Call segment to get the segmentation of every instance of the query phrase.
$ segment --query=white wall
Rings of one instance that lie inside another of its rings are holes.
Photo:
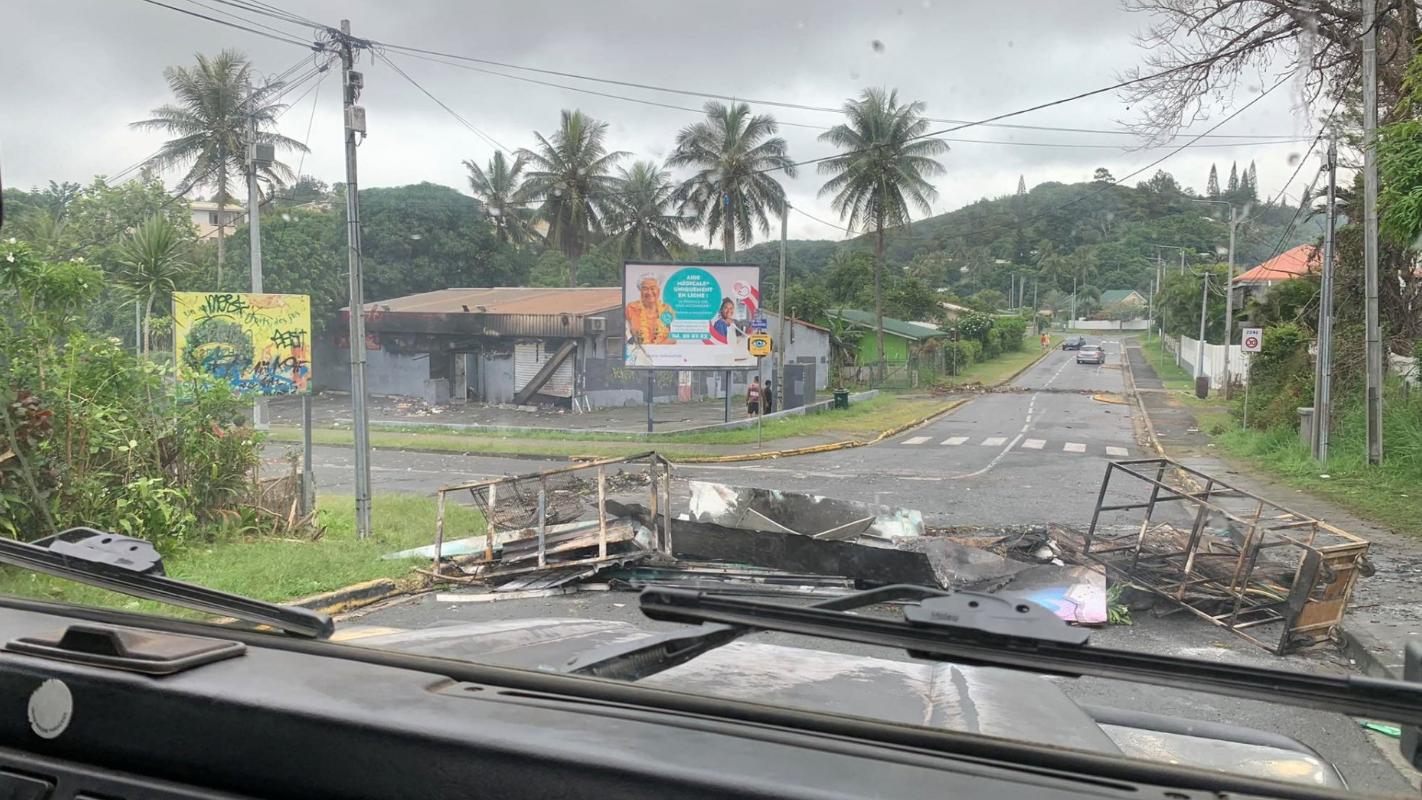
[[[1211,387],[1222,387],[1224,382],[1225,356],[1226,349],[1224,345],[1215,345],[1206,343],[1204,350],[1204,363],[1203,374],[1209,377]],[[1168,343],[1174,349],[1178,346],[1177,363],[1193,376],[1195,372],[1195,364],[1198,354],[1198,340],[1182,335],[1177,343],[1168,339]],[[1239,345],[1230,345],[1228,349],[1230,379],[1243,384],[1247,379],[1247,356]]]
[[[1144,319],[1122,321],[1108,320],[1076,320],[1070,323],[1071,329],[1087,331],[1118,331],[1122,330],[1133,331],[1142,331],[1148,329],[1149,321]]]

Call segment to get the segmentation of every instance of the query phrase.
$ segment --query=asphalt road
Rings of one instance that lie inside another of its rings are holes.
[[[676,468],[680,477],[814,493],[918,509],[939,525],[1064,523],[1084,526],[1090,519],[1106,461],[1144,454],[1135,440],[1129,406],[1093,400],[1093,393],[1123,393],[1119,341],[1106,340],[1107,361],[1102,365],[1076,364],[1073,352],[1056,351],[1012,382],[1014,392],[985,395],[926,425],[878,445],[772,461],[719,465],[693,464]],[[439,486],[474,479],[530,472],[550,466],[548,461],[377,451],[372,456],[372,483],[376,492],[433,493]],[[347,495],[353,491],[353,451],[342,447],[315,447],[313,458],[318,490]]]
[[[1108,460],[1149,455],[1138,443],[1129,405],[1102,402],[1093,395],[1124,392],[1120,341],[1105,338],[1105,365],[1077,365],[1073,353],[1056,351],[1014,380],[1010,392],[987,394],[928,424],[875,446],[766,462],[677,467],[678,476],[822,494],[919,509],[934,525],[999,525],[1056,522],[1082,527],[1089,522]],[[1408,793],[1408,783],[1356,723],[1346,717],[1176,690],[1163,690],[1094,679],[1057,679],[1065,692],[1082,701],[1238,724],[1291,735],[1315,747],[1338,766],[1356,790]],[[1109,628],[1093,634],[1093,645],[1334,674],[1347,666],[1327,656],[1276,658],[1229,633],[1182,613],[1160,620],[1144,614],[1134,627]],[[412,629],[447,620],[484,620],[547,616],[625,619],[660,630],[678,627],[642,619],[631,594],[586,593],[573,596],[483,604],[440,603],[433,596],[366,615],[359,623]],[[533,460],[377,451],[372,458],[375,491],[432,494],[437,487],[466,480],[530,472],[552,464]],[[351,449],[321,446],[313,455],[320,492],[351,493],[353,476]],[[768,641],[901,659],[901,653],[775,634],[762,634]]]

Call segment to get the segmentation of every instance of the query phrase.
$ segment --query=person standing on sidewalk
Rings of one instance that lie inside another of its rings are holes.
[[[763,399],[765,407],[765,411],[767,414],[775,412],[773,382],[771,379],[767,379],[764,386]]]
[[[746,396],[747,410],[748,417],[755,417],[758,413],[762,395],[762,391],[759,376],[756,376],[748,387]]]

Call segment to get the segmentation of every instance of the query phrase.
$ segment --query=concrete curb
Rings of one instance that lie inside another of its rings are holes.
[[[805,447],[760,453],[751,453],[723,456],[694,457],[689,459],[677,459],[673,463],[686,464],[709,463],[729,463],[790,457],[874,445],[894,436],[927,423],[962,406],[973,398],[959,398],[928,415],[882,432],[870,440],[852,440]]]
[[[384,578],[366,581],[331,591],[289,601],[283,605],[305,608],[320,613],[333,615],[350,611],[396,596],[407,593],[408,590],[393,579]]]

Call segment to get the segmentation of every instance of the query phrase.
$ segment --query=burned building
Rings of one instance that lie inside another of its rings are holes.
[[[369,303],[366,307],[367,390],[372,394],[420,397],[432,403],[460,400],[489,403],[548,403],[587,408],[644,403],[648,372],[625,367],[623,348],[624,314],[621,288],[572,288],[498,287],[447,289]],[[797,321],[787,344],[787,383],[812,399],[815,389],[824,389],[829,347],[827,330]],[[732,395],[743,392],[754,371],[724,372],[659,370],[652,377],[656,402],[678,402],[724,397],[728,376]],[[347,391],[350,387],[348,312],[343,310],[339,321],[328,326],[330,333],[317,347],[319,387]]]

